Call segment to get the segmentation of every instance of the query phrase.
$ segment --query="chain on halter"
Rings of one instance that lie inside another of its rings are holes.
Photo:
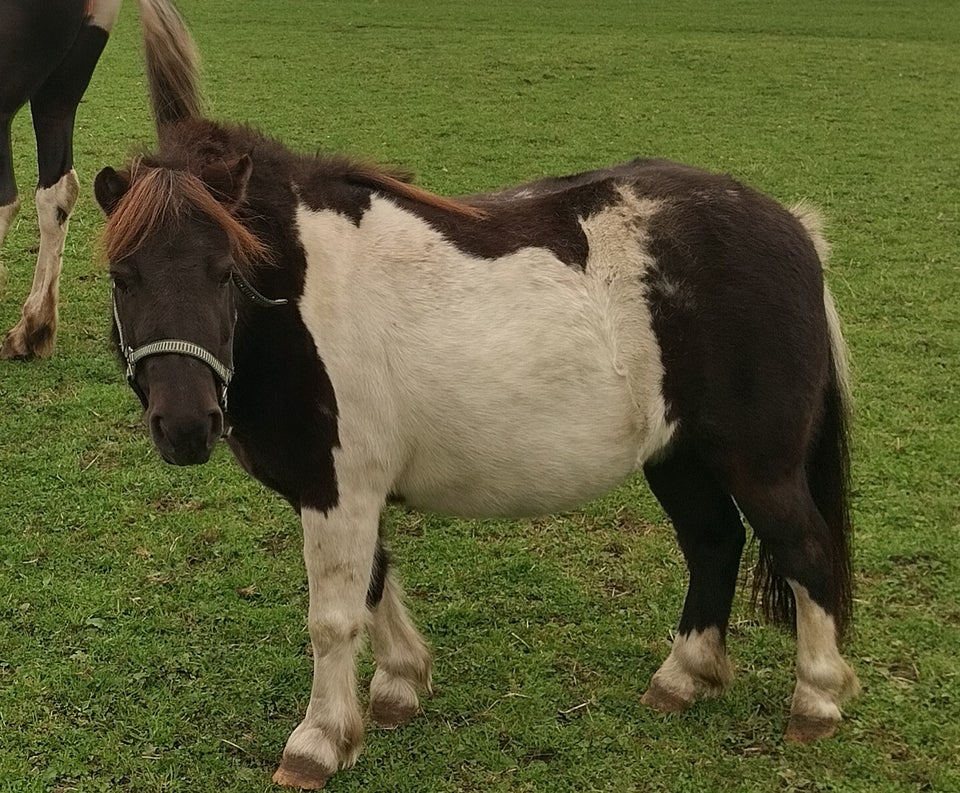
[[[111,295],[113,316],[117,329],[120,350],[127,364],[126,376],[128,384],[146,408],[147,403],[146,396],[135,380],[136,363],[148,357],[161,354],[177,354],[192,357],[203,362],[213,371],[221,386],[220,401],[221,408],[225,413],[227,406],[227,390],[234,373],[232,366],[224,363],[206,349],[192,342],[179,339],[162,339],[145,344],[135,348],[126,344],[117,306],[115,283]],[[265,307],[277,307],[290,303],[287,299],[272,299],[264,296],[239,274],[233,273],[232,280],[239,292],[256,304]]]

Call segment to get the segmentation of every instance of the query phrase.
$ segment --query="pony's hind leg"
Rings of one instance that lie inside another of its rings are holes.
[[[763,588],[780,602],[780,610],[773,617],[787,618],[795,611],[797,638],[797,678],[786,736],[788,740],[804,743],[833,735],[841,719],[841,704],[859,692],[858,678],[839,652],[838,641],[842,632],[842,622],[848,612],[849,585],[845,552],[837,542],[811,495],[803,469],[773,485],[752,484],[736,495],[740,507],[760,541],[764,564],[771,579]]]
[[[699,698],[718,695],[730,684],[732,673],[725,646],[725,638],[745,535],[738,511],[731,498],[695,453],[687,449],[677,449],[665,460],[646,465],[644,471],[651,488],[672,521],[689,570],[689,584],[678,631],[670,655],[654,675],[642,702],[662,712],[680,711]]]
[[[386,557],[384,553],[382,588],[378,602],[371,604],[372,609],[369,626],[369,632],[376,668],[370,687],[369,713],[373,722],[382,727],[391,729],[409,722],[419,711],[419,693],[431,691],[431,656],[428,646],[414,625],[403,603],[402,591],[393,574],[386,566]]]

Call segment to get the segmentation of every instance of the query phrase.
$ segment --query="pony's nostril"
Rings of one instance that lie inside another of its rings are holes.
[[[209,412],[208,416],[210,423],[211,432],[210,434],[211,440],[215,442],[223,433],[223,414],[221,410],[216,409]]]
[[[164,429],[162,416],[155,414],[149,418],[149,423],[151,434],[155,441],[161,441],[166,439],[166,433]]]

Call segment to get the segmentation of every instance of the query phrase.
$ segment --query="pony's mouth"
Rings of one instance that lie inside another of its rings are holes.
[[[156,415],[148,419],[152,440],[157,451],[163,460],[170,464],[180,466],[198,465],[206,463],[210,458],[222,431],[222,413],[215,411],[203,419],[175,422]]]
[[[181,466],[201,465],[209,461],[212,455],[213,447],[205,449],[197,447],[197,448],[185,450],[181,449],[169,450],[164,450],[156,447],[162,459],[167,463],[172,465]]]

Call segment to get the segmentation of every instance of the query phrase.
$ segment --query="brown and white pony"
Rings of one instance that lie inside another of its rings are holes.
[[[431,680],[430,652],[406,611],[378,529],[384,502],[396,496],[414,508],[474,517],[530,515],[568,509],[609,490],[641,468],[674,525],[690,571],[689,587],[672,652],[653,677],[642,701],[662,711],[676,711],[723,690],[732,680],[724,639],[748,522],[761,544],[760,586],[771,616],[797,625],[797,678],[786,736],[802,742],[832,734],[841,719],[840,705],[859,688],[837,645],[851,617],[845,348],[821,267],[827,249],[811,210],[791,211],[731,178],[660,160],[646,160],[465,199],[445,199],[408,184],[404,176],[341,158],[300,155],[252,130],[202,118],[190,39],[166,0],[144,0],[145,43],[160,149],[119,171],[106,167],[96,178],[96,195],[108,218],[105,239],[114,286],[115,332],[157,450],[171,464],[204,463],[221,435],[247,471],[288,499],[302,519],[314,672],[307,714],[288,739],[275,782],[314,789],[357,759],[364,729],[356,691],[355,656],[366,632],[376,661],[369,711],[378,724],[396,726],[414,717]]]
[[[0,359],[27,359],[46,356],[52,352],[57,331],[59,282],[68,222],[78,197],[79,185],[73,165],[72,139],[76,110],[86,89],[119,12],[120,0],[0,0],[0,245],[19,208],[11,141],[11,121],[23,104],[30,103],[37,148],[39,180],[35,198],[40,232],[40,244],[32,288],[22,308],[21,319],[7,334],[0,349]]]

